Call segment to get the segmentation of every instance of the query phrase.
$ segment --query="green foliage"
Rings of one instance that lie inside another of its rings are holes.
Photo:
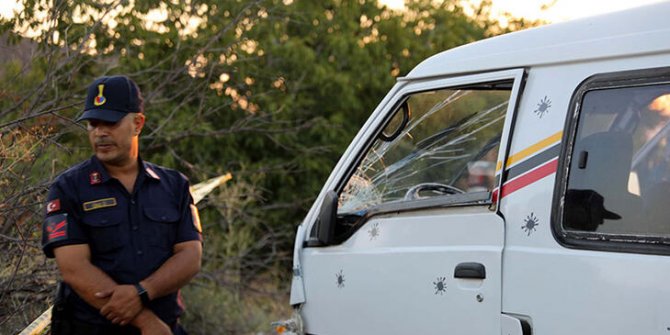
[[[82,109],[86,86],[97,76],[125,73],[139,83],[145,97],[147,124],[140,139],[143,159],[181,170],[195,182],[230,171],[235,178],[199,205],[205,234],[204,269],[187,292],[186,301],[190,308],[185,321],[195,333],[215,333],[218,326],[237,334],[267,329],[267,319],[284,317],[294,230],[349,142],[395,80],[431,54],[505,31],[486,15],[487,1],[474,17],[466,16],[458,1],[410,1],[403,13],[379,7],[375,1],[318,0],[293,2],[278,0],[236,1],[191,0],[146,1],[109,0],[103,1],[71,0],[50,1],[22,0],[25,9],[12,19],[0,22],[8,52],[0,60],[0,133],[4,136],[32,136],[27,161],[9,157],[24,165],[16,172],[1,171],[0,181],[14,185],[15,193],[2,193],[0,209],[7,220],[0,221],[3,249],[16,250],[43,264],[38,238],[45,192],[49,181],[58,173],[90,155],[84,128],[73,122]],[[20,315],[18,305],[5,303],[18,289],[16,268],[30,269],[38,265],[20,260],[26,257],[8,259],[0,280],[0,327],[13,330],[30,316]],[[53,270],[39,291],[48,291],[55,275]],[[25,303],[46,305],[50,298],[42,296]],[[284,304],[275,304],[258,292],[275,292],[269,297]],[[242,322],[259,313],[266,313],[250,322]],[[221,315],[231,316],[218,324]],[[3,140],[2,151],[10,147]],[[26,215],[17,208],[28,208]]]

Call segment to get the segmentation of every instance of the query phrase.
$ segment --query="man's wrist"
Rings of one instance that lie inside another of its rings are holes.
[[[141,301],[143,306],[148,306],[150,299],[148,292],[140,283],[137,283],[134,285],[138,293],[138,295]]]
[[[139,314],[131,321],[131,324],[141,329],[145,327],[150,326],[157,318],[157,316],[150,311],[151,310],[145,308],[145,309],[141,310]]]

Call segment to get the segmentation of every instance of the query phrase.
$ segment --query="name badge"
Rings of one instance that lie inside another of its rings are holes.
[[[109,207],[113,207],[117,205],[117,202],[115,198],[104,198],[83,203],[83,210],[86,211],[90,211]]]

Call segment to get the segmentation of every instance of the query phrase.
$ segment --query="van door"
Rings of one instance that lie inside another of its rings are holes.
[[[497,210],[497,193],[502,165],[507,152],[507,143],[524,70],[511,70],[453,78],[411,81],[398,90],[387,105],[374,116],[376,123],[364,129],[363,140],[356,142],[343,159],[345,165],[325,188],[336,201],[336,219],[329,220],[328,208],[306,228],[309,237],[297,251],[305,301],[301,313],[309,334],[494,334],[500,332],[501,304],[501,257],[504,241],[504,222]]]

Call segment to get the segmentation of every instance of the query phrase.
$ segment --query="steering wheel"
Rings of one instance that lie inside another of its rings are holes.
[[[425,183],[418,184],[410,188],[406,193],[403,200],[412,200],[424,198],[419,195],[422,192],[431,191],[440,195],[449,194],[458,194],[465,193],[464,191],[456,187],[449,185],[438,183],[429,182]]]

